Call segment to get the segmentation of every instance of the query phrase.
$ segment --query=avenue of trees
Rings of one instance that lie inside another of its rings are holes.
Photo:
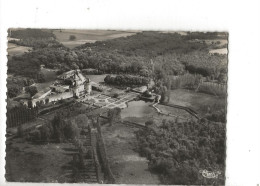
[[[37,107],[30,109],[25,106],[20,106],[18,107],[8,108],[7,113],[7,127],[15,127],[32,120],[32,119],[36,118],[38,112],[38,108]]]

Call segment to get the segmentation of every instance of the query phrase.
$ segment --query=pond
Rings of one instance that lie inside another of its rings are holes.
[[[140,100],[141,101],[135,101],[129,102],[127,108],[123,109],[121,113],[121,116],[123,119],[129,117],[144,117],[150,115],[152,113],[154,113],[154,109],[148,105],[151,105],[151,103]]]

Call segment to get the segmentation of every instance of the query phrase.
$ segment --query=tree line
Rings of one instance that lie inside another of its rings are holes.
[[[104,80],[105,82],[105,83],[109,84],[120,85],[147,85],[149,83],[149,79],[144,77],[139,76],[125,75],[118,75],[114,77],[110,75],[107,75]]]
[[[29,108],[25,106],[21,106],[17,107],[14,107],[7,110],[7,126],[8,128],[12,127],[16,127],[23,124],[36,118],[38,113],[38,107],[33,108]]]

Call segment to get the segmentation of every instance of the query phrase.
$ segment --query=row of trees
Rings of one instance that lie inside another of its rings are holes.
[[[9,108],[7,111],[7,126],[8,128],[12,127],[16,127],[25,123],[32,120],[32,119],[36,118],[38,113],[38,109],[37,107],[30,109],[25,106],[21,106],[17,107]]]
[[[105,83],[109,84],[120,85],[147,85],[149,83],[149,79],[144,77],[139,76],[125,75],[118,75],[114,77],[110,75],[107,75],[104,80],[105,82]]]
[[[63,45],[57,41],[52,38],[43,39],[29,38],[24,38],[26,39],[16,40],[11,40],[8,42],[13,43],[17,45],[29,47],[33,47],[33,49],[49,47],[63,47]]]
[[[18,30],[9,29],[8,32],[9,35],[8,36],[12,38],[22,39],[33,38],[39,39],[48,38],[56,38],[55,34],[54,34],[50,31],[45,30],[41,29],[33,29],[29,28],[27,29],[16,29]]]
[[[225,129],[225,125],[221,123],[199,122],[192,121],[183,123],[177,121],[169,121],[163,120],[163,121],[158,128],[153,125],[149,127],[155,127],[155,130],[143,130],[138,133],[137,136],[140,146],[140,154],[148,158],[149,162],[149,168],[161,175],[163,184],[183,184],[187,185],[192,184],[211,184],[215,181],[219,184],[224,184],[225,166],[225,142],[226,136]],[[205,170],[212,171],[221,171],[221,174],[218,180],[208,179],[204,179],[200,173],[200,170]]]

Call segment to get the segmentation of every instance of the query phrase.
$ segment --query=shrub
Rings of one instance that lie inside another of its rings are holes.
[[[76,36],[74,35],[70,35],[69,40],[73,41],[74,40],[76,39]]]
[[[92,159],[93,155],[91,150],[88,150],[86,154],[86,158],[88,159]]]
[[[33,86],[28,86],[30,87],[26,87],[25,90],[26,92],[30,94],[31,97],[35,95],[38,91],[37,87]]]
[[[17,134],[19,137],[23,137],[24,135],[24,129],[22,125],[19,125],[18,129],[17,127]]]
[[[153,120],[149,120],[145,122],[145,126],[149,126],[155,123],[154,122]]]
[[[64,130],[64,137],[69,140],[77,138],[79,135],[79,129],[77,125],[73,122],[74,123],[70,122],[69,122],[65,125]]]
[[[43,125],[40,130],[41,136],[41,140],[43,140],[47,142],[49,141],[52,135],[52,132],[48,125]]]
[[[120,97],[119,96],[119,95],[120,94],[116,93],[111,97],[116,98]]]

